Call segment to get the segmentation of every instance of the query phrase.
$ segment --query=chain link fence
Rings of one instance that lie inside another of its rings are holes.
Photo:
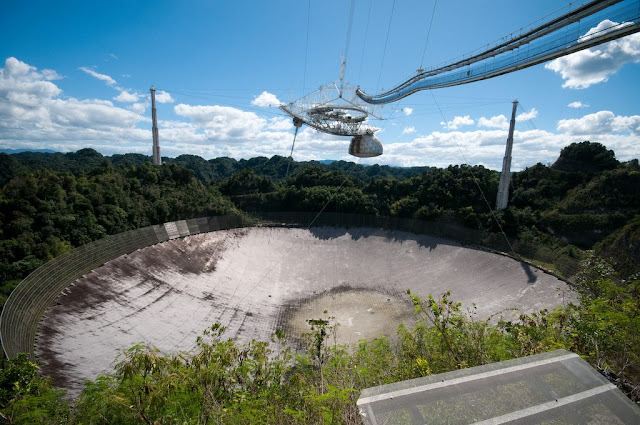
[[[17,286],[5,303],[0,320],[0,337],[5,356],[10,358],[21,352],[27,352],[34,361],[34,350],[39,323],[45,312],[58,296],[73,282],[94,269],[115,258],[158,243],[181,237],[214,231],[253,226],[274,227],[364,227],[409,232],[437,237],[491,250],[542,266],[570,283],[579,271],[579,260],[565,255],[560,255],[554,250],[531,243],[514,240],[507,241],[504,236],[467,228],[456,223],[431,222],[407,218],[339,213],[278,212],[274,213],[263,213],[255,218],[232,215],[183,220],[145,227],[111,236],[81,246],[50,261],[34,271]]]

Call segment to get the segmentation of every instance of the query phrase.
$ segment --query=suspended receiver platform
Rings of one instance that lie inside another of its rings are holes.
[[[366,124],[367,119],[371,116],[378,118],[374,113],[374,107],[363,102],[356,96],[354,87],[346,83],[329,83],[328,84],[309,94],[293,102],[280,106],[280,109],[289,115],[294,119],[294,124],[298,127],[301,122],[321,132],[341,136],[352,136],[349,154],[359,157],[373,157],[381,155],[383,151],[382,145],[374,134],[377,129]]]

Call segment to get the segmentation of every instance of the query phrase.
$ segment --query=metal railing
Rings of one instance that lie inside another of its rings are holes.
[[[367,94],[358,88],[355,93],[365,102],[378,105],[397,101],[418,91],[448,87],[480,81],[523,69],[536,65],[636,33],[640,31],[640,2],[636,0],[594,0],[531,30],[490,47],[483,51],[431,70],[419,70],[419,73],[386,92],[374,95]],[[605,22],[610,23],[605,28],[600,25]]]

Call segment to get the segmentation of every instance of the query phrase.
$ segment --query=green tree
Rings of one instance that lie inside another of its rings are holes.
[[[584,141],[579,143],[573,143],[561,150],[560,156],[552,167],[558,169],[568,171],[580,171],[590,173],[613,169],[617,167],[619,163],[615,158],[615,154],[612,150],[608,150],[605,146],[599,143],[595,142]]]
[[[0,369],[0,420],[6,423],[35,424],[60,424],[68,422],[71,414],[70,407],[64,399],[64,393],[53,389],[48,379],[44,378],[39,374],[37,365],[29,361],[27,354],[22,353],[9,360],[3,360],[2,369]]]

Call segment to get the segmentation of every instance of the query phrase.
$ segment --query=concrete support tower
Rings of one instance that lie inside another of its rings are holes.
[[[153,165],[162,165],[158,135],[157,118],[156,108],[155,103],[155,88],[152,86],[150,90],[151,94],[152,110],[152,134],[153,140],[152,161]]]
[[[508,200],[510,179],[510,171],[512,155],[513,137],[515,125],[517,105],[518,105],[518,101],[514,99],[513,104],[512,113],[506,146],[505,155],[503,161],[503,166],[500,178],[496,204],[496,210],[501,210],[506,208],[508,204]]]

